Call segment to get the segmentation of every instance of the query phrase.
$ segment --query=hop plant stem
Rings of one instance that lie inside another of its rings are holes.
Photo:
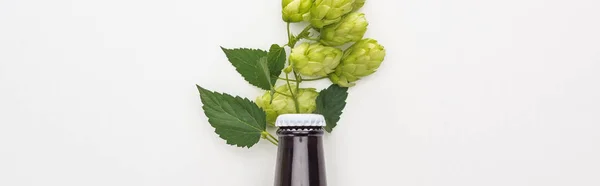
[[[276,146],[278,146],[278,142],[279,142],[272,134],[266,131],[263,131],[261,135],[261,139],[262,138],[267,140]]]
[[[297,36],[293,36],[290,30],[290,24],[288,21],[287,26],[288,42],[286,45],[291,48],[295,47],[296,44],[299,40],[309,38],[308,33],[312,27],[313,26],[309,25],[302,30]]]
[[[290,91],[291,96],[294,101],[296,112],[299,112],[299,104],[296,96],[293,89],[291,87],[289,76],[288,72],[287,74],[286,72],[286,78],[285,78],[288,88]],[[287,45],[291,48],[293,48],[295,44],[296,43],[292,43],[292,40],[294,40],[290,30],[290,24],[288,21],[287,26],[288,43]],[[296,82],[296,84],[299,84],[301,82]],[[295,70],[293,69],[292,69],[293,71]],[[289,59],[288,62],[289,64]]]
[[[328,78],[327,76],[323,77],[322,77],[310,79],[303,79],[300,81],[315,81]]]
[[[326,76],[324,77],[314,78],[306,79],[302,78],[296,79],[289,79],[291,81],[297,82],[312,81],[319,81],[317,80],[327,79],[328,77]],[[278,77],[278,79],[283,80],[289,80],[285,78],[280,77]],[[278,91],[277,93],[279,93]]]
[[[290,95],[282,92],[276,91],[274,91],[278,94],[279,94],[289,97],[293,97]]]
[[[279,142],[277,138],[275,137],[270,133],[268,133],[268,136],[273,140],[278,143]]]
[[[296,80],[300,79],[301,80],[301,76],[300,78],[299,74],[297,74],[295,70],[293,70],[293,74],[294,74]],[[294,91],[298,92],[299,88],[299,85],[301,81],[300,82],[296,83],[296,90]]]
[[[265,137],[266,141],[267,140],[276,146],[278,146],[278,141],[275,140],[277,139],[274,139],[271,135],[270,133],[269,136]]]
[[[290,31],[290,24],[291,23],[287,22],[287,29],[288,43],[288,47],[289,45],[292,49],[293,48],[295,44],[294,42],[294,45],[291,45],[291,41],[293,40],[293,37]]]
[[[293,90],[290,83],[289,74],[286,73],[286,81],[288,88],[290,91],[292,98],[293,99],[296,111],[296,113],[298,113],[300,112],[298,98],[297,100],[297,95],[293,92],[297,92],[295,93],[299,92],[297,90],[299,89]],[[296,82],[296,87],[299,87],[299,83],[301,82]]]
[[[300,113],[299,100],[298,102],[297,96],[294,92],[298,93],[300,82],[302,81],[297,81],[302,78],[300,78],[296,71],[296,69],[292,68],[292,71],[295,78],[296,79],[291,81],[295,81],[296,85],[296,90],[292,89],[290,82],[289,75],[290,74],[286,73],[286,79],[285,77],[286,82],[291,94],[292,99],[294,100],[295,108],[297,113]],[[294,48],[297,42],[301,39],[308,36],[308,32],[312,27],[309,25],[303,29],[297,37],[293,36],[290,30],[290,24],[291,23],[287,22],[286,29],[287,30],[288,42],[287,46],[291,48]],[[289,66],[290,65],[291,67],[291,64],[288,59]]]

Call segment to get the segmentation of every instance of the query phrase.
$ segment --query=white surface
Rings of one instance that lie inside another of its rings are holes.
[[[194,84],[198,83],[210,89],[253,98],[261,93],[246,83],[226,60],[218,46],[267,48],[272,43],[285,43],[284,26],[279,17],[279,0],[202,1],[194,0],[153,1],[131,0],[0,0],[0,185],[7,186],[209,186],[272,185],[273,179],[275,148],[265,140],[250,150],[228,146],[214,134],[201,110],[199,98]],[[367,36],[380,40],[388,50],[387,60],[380,71],[352,88],[345,113],[334,133],[326,138],[328,178],[331,186],[397,185],[402,186],[600,186],[600,20],[600,0],[516,0],[494,1],[466,0],[369,0],[364,10],[371,24]]]

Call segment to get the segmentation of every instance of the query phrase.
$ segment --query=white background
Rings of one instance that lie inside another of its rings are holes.
[[[273,43],[286,43],[285,28],[280,18],[280,0],[201,1],[197,0],[0,0],[0,186],[258,186],[273,185],[275,147],[264,140],[249,150],[228,146],[214,134],[203,113],[194,83],[218,91],[253,98],[262,93],[244,81],[227,61],[218,46],[266,48]],[[600,2],[596,0],[514,0],[492,1],[470,0],[369,0],[363,10],[370,21],[367,37],[378,39],[388,50],[387,58],[378,73],[362,80],[351,89],[344,115],[334,133],[326,137],[328,179],[331,186],[367,186],[376,185],[423,186],[600,186]],[[327,80],[317,86],[327,86]]]

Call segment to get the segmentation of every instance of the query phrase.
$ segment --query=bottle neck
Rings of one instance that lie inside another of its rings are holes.
[[[323,143],[322,139],[324,131],[322,127],[281,127],[277,132],[279,138],[278,155],[275,179],[275,186],[326,186],[325,165],[323,151]]]

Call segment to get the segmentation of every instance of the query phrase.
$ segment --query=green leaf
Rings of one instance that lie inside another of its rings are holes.
[[[268,60],[270,72],[272,83],[274,85],[277,80],[277,79],[281,73],[283,68],[284,68],[286,60],[286,55],[285,48],[281,47],[277,44],[273,44],[270,48],[269,52],[268,53]]]
[[[270,82],[271,80],[269,66],[268,58],[267,56],[263,56],[258,60],[257,67],[258,73],[262,75],[260,75],[258,76],[261,81],[265,81]],[[275,82],[273,80],[273,84],[269,84],[269,89],[267,90],[274,90],[273,86]]]
[[[224,52],[231,63],[244,78],[247,81],[251,84],[265,90],[272,90],[272,86],[276,83],[277,79],[285,65],[286,55],[285,49],[276,44],[273,44],[268,52],[257,49],[237,48],[239,49],[228,49],[221,47]],[[265,69],[267,70],[265,74]]]
[[[239,48],[237,49],[228,49],[221,47],[223,51],[226,55],[230,62],[243,77],[247,81],[251,84],[265,90],[271,90],[272,85],[270,71],[266,74],[264,73],[259,60],[263,57],[267,57],[267,52],[262,50],[256,49]]]
[[[268,54],[268,63],[270,74],[272,85],[274,86],[285,65],[286,59],[286,55],[285,48],[281,47],[277,44],[273,44],[270,48]],[[271,99],[271,103],[274,97],[275,91],[273,87],[271,87],[272,88],[270,91]]]
[[[245,98],[231,96],[227,94],[223,94],[207,90],[197,85],[203,105],[203,109],[205,114],[208,118],[209,123],[215,128],[215,132],[223,139],[227,141],[227,144],[250,148],[260,140],[262,132],[266,130],[266,113],[253,102]]]
[[[321,91],[316,99],[316,109],[315,113],[323,115],[326,121],[326,126],[325,128],[327,132],[331,133],[333,129],[337,124],[339,120],[343,110],[346,104],[346,100],[348,95],[347,90],[349,89],[346,87],[341,87],[333,83],[330,87]]]

